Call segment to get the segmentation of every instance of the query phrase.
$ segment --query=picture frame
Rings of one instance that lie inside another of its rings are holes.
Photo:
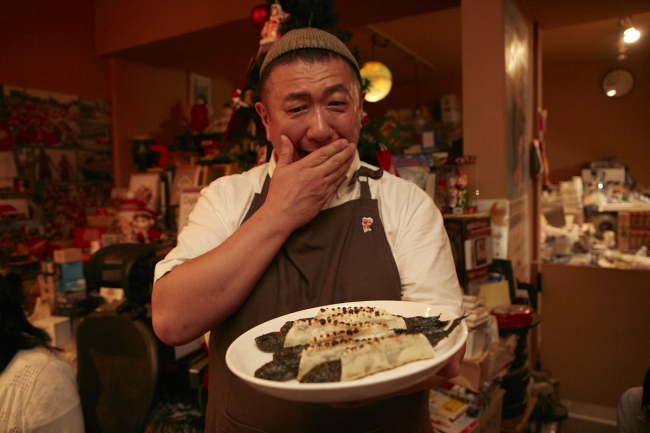
[[[170,196],[170,205],[175,206],[179,205],[181,191],[184,189],[198,186],[201,172],[201,165],[192,165],[194,166],[180,167],[176,167],[174,175],[174,178]]]
[[[133,193],[135,198],[143,202],[146,208],[155,213],[159,213],[160,205],[160,180],[161,180],[159,172],[132,173],[129,180],[129,190]]]
[[[196,103],[196,99],[200,96],[204,98],[206,106],[211,107],[212,105],[212,83],[211,78],[190,72],[189,81],[190,94],[189,107]]]
[[[189,220],[189,216],[201,195],[202,187],[184,188],[180,193],[180,199],[178,216],[177,223],[177,232],[179,235],[183,228],[187,225]]]

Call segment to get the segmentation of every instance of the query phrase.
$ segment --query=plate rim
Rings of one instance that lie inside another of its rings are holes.
[[[259,327],[267,327],[273,322],[281,323],[277,330],[288,320],[295,320],[297,315],[314,314],[318,309],[348,306],[374,306],[385,309],[390,312],[383,304],[403,303],[414,307],[429,308],[434,310],[434,315],[439,313],[456,318],[460,316],[443,307],[425,303],[396,300],[375,300],[371,301],[362,301],[346,302],[308,308],[274,318],[253,327],[243,333],[232,342],[226,351],[225,358],[227,366],[233,374],[253,388],[270,395],[290,400],[308,402],[333,402],[346,401],[339,398],[330,400],[321,394],[338,393],[366,388],[376,387],[384,382],[392,382],[397,378],[390,378],[384,381],[371,380],[383,371],[356,380],[344,382],[312,383],[305,383],[296,388],[296,379],[285,382],[277,382],[255,377],[247,373],[233,361],[234,353],[237,348],[236,343],[249,339],[254,342],[254,337],[250,337]],[[461,333],[443,356],[409,363],[414,365],[421,364],[426,366],[405,376],[404,380],[422,374],[426,371],[440,369],[461,347],[466,341],[468,333],[467,323],[463,320],[452,334]],[[320,393],[321,395],[305,399],[311,393]],[[295,397],[282,396],[278,394],[295,394]],[[385,373],[395,371],[391,369]],[[431,361],[437,361],[433,365]],[[405,385],[402,389],[409,387]]]

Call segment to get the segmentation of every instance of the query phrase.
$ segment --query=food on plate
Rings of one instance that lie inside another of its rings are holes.
[[[372,323],[364,322],[352,324],[343,321],[343,330],[355,325],[361,332],[348,334],[332,331],[330,326],[325,334],[303,329],[299,330],[313,340],[286,347],[286,337],[292,326],[316,328],[337,322],[342,316],[333,319],[323,308],[315,318],[288,322],[282,327],[281,331],[257,337],[256,341],[261,350],[269,351],[261,347],[272,338],[276,346],[280,342],[280,348],[274,351],[273,359],[256,370],[255,377],[276,381],[285,381],[295,378],[304,383],[350,381],[378,372],[394,368],[414,361],[433,358],[434,354],[433,348],[456,328],[465,317],[458,317],[446,328],[449,323],[436,317],[418,317],[406,318],[399,316],[388,317],[389,313],[382,310],[364,306],[364,309],[375,310],[382,323]],[[357,339],[358,335],[368,329],[382,330],[377,335],[371,335],[367,332]],[[349,309],[361,320],[368,319],[366,310],[361,314],[354,313],[354,309]],[[386,323],[403,328],[391,328]],[[334,313],[348,315],[348,311]],[[351,320],[347,317],[341,320]]]
[[[313,347],[309,346],[302,351],[298,380],[304,383],[349,381],[361,378],[377,372],[391,369],[415,361],[432,358],[434,354],[433,348],[423,334],[402,334],[385,337],[358,340],[355,344],[345,348],[337,359],[320,362],[319,355],[311,356]],[[303,369],[303,360],[311,361]]]
[[[336,308],[321,308],[314,317],[286,322],[279,331],[261,335],[255,339],[257,345],[260,350],[267,352],[275,352],[281,348],[342,338],[359,338],[363,336],[377,336],[394,334],[393,330],[400,329],[409,332],[432,332],[445,326],[450,322],[439,320],[439,316],[431,317],[416,317],[408,318],[391,314],[380,308],[370,307],[338,307]]]

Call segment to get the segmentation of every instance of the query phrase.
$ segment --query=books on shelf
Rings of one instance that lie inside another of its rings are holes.
[[[486,306],[478,306],[474,308],[469,310],[466,310],[466,314],[468,314],[467,320],[470,321],[475,322],[487,316],[490,312],[489,308]]]
[[[467,402],[449,395],[441,390],[430,389],[429,404],[430,413],[436,416],[444,419],[449,422],[453,422],[466,412],[469,406]]]
[[[485,300],[483,297],[476,295],[465,295],[463,298],[463,304],[464,314],[468,315],[466,319],[467,326],[471,329],[476,327],[486,322],[490,312],[489,308],[485,304]]]
[[[478,420],[474,417],[469,416],[467,413],[469,406],[468,402],[450,395],[442,390],[435,388],[430,390],[429,406],[430,418],[434,430],[446,433],[470,433],[478,424]]]
[[[434,431],[444,433],[469,433],[475,430],[479,424],[479,420],[466,414],[465,414],[451,424],[439,418],[432,416],[431,421]]]
[[[463,308],[466,310],[473,309],[484,304],[485,303],[483,298],[477,295],[464,295],[463,298]]]

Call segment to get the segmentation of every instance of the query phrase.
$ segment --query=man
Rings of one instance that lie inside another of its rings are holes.
[[[152,299],[154,328],[159,337],[168,344],[183,344],[210,330],[210,381],[206,431],[325,432],[364,431],[411,432],[432,430],[428,415],[428,387],[458,373],[462,349],[444,371],[402,396],[378,396],[377,401],[348,405],[303,404],[276,399],[253,390],[227,370],[223,356],[231,342],[248,329],[273,318],[307,308],[336,303],[380,299],[426,302],[460,313],[462,298],[442,217],[426,193],[413,184],[360,162],[356,149],[361,126],[363,96],[357,62],[343,43],[327,32],[308,28],[288,32],[271,47],[261,68],[260,85],[261,102],[255,105],[275,150],[269,163],[239,175],[219,179],[205,189],[178,240],[178,245],[157,267]]]

